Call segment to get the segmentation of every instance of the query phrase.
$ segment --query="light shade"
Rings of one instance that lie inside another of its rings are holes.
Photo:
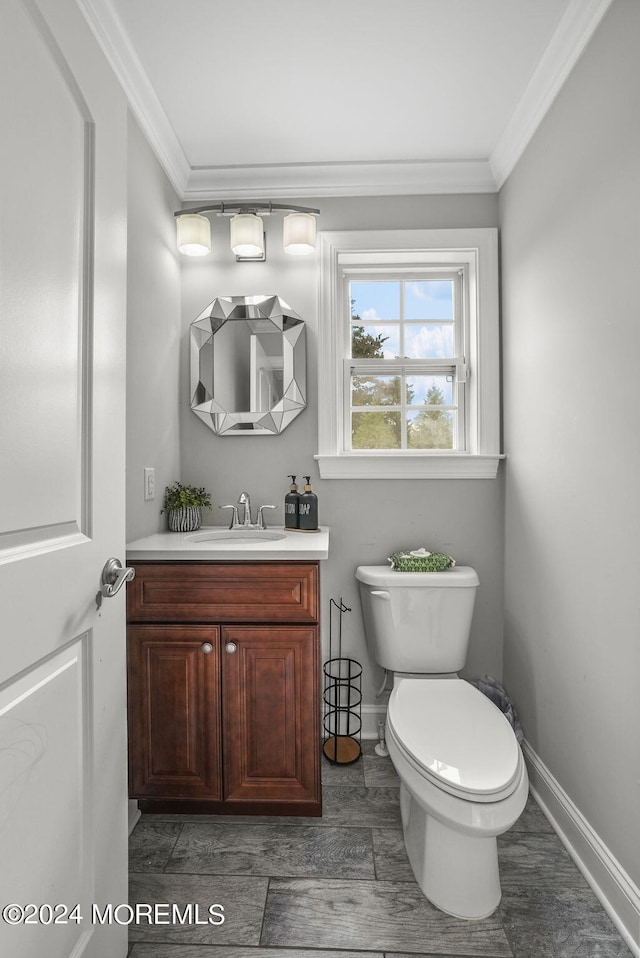
[[[283,223],[283,243],[285,252],[294,255],[304,255],[313,252],[316,246],[316,217],[312,214],[300,212],[293,212],[286,216]]]
[[[199,214],[184,214],[176,217],[177,245],[180,252],[187,255],[194,256],[205,255],[211,251],[211,232],[209,218]]]
[[[251,257],[258,257],[264,255],[264,243],[263,222],[261,218],[252,213],[241,213],[234,216],[230,222],[230,246],[236,256]]]

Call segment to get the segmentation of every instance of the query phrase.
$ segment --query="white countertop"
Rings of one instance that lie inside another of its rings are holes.
[[[316,532],[299,532],[271,526],[266,532],[279,533],[285,537],[277,540],[246,539],[237,541],[230,541],[223,539],[204,540],[198,537],[210,532],[223,533],[224,526],[204,527],[192,533],[163,532],[127,543],[127,561],[144,560],[159,560],[180,561],[195,560],[254,561],[259,560],[276,561],[322,560],[328,558],[329,536],[329,527],[322,527]]]

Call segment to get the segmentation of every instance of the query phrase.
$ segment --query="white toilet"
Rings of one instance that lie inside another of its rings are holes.
[[[387,566],[362,566],[357,569],[367,643],[375,661],[395,675],[388,708],[386,730],[388,750],[401,781],[400,800],[405,845],[416,879],[426,897],[441,910],[463,919],[480,919],[493,913],[501,898],[496,837],[515,824],[525,805],[528,793],[528,776],[519,745],[506,717],[486,696],[456,674],[465,664],[478,577],[471,567],[458,567],[439,573],[395,572]]]

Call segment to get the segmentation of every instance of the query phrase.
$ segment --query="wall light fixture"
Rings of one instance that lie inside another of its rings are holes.
[[[304,255],[313,252],[316,246],[316,217],[320,211],[316,209],[267,202],[261,203],[248,203],[233,201],[205,206],[175,213],[178,249],[184,254],[194,256],[204,255],[211,251],[211,226],[208,214],[230,217],[230,246],[238,261],[265,259],[265,237],[262,217],[277,212],[285,212],[283,227],[283,242],[285,252],[292,255]]]

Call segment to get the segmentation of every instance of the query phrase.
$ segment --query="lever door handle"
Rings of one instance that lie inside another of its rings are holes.
[[[117,558],[113,557],[107,561],[102,571],[100,594],[105,597],[115,597],[125,583],[132,580],[135,576],[135,569],[131,567],[123,567]]]
[[[386,600],[390,600],[390,593],[385,590],[371,590],[370,595]]]

